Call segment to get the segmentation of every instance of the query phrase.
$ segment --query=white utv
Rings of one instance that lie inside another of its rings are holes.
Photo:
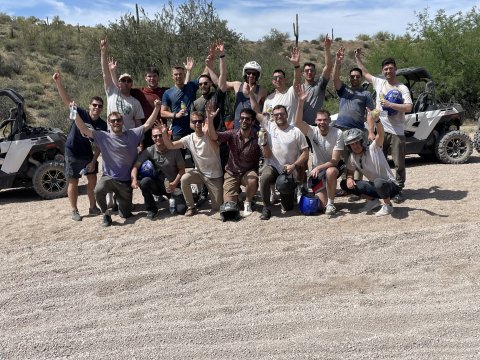
[[[64,153],[66,137],[61,130],[41,127],[32,127],[27,125],[23,97],[13,89],[0,89],[0,190],[24,187],[32,187],[41,198],[50,199],[67,196],[67,181],[64,169]]]

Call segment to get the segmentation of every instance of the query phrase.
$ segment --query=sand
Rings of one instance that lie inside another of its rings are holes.
[[[416,156],[407,158],[407,201],[396,206],[393,216],[379,218],[359,212],[362,202],[349,203],[345,197],[336,199],[338,214],[331,219],[323,215],[306,217],[297,212],[281,215],[278,207],[270,221],[260,221],[260,205],[252,216],[237,222],[222,223],[218,214],[210,214],[206,208],[192,218],[169,215],[164,201],[159,218],[153,221],[146,219],[141,192],[134,191],[135,216],[127,221],[113,215],[114,226],[101,228],[101,217],[84,216],[81,222],[72,222],[67,199],[40,200],[32,190],[0,191],[0,218],[3,231],[0,242],[0,359],[415,359],[480,359],[480,261],[479,231],[480,157],[475,151],[468,165],[448,165],[425,162]],[[81,215],[89,212],[83,179],[79,207]]]

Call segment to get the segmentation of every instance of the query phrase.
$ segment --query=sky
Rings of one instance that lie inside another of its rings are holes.
[[[273,1],[243,0],[237,1],[212,1],[220,18],[226,20],[230,29],[242,34],[245,39],[256,41],[269,34],[271,29],[275,28],[282,32],[288,32],[293,40],[293,24],[297,13],[299,17],[299,41],[318,39],[319,35],[333,32],[335,38],[339,37],[345,40],[355,39],[358,34],[374,35],[381,30],[398,35],[405,35],[409,23],[415,22],[417,18],[414,12],[420,12],[427,8],[432,18],[440,8],[445,10],[446,14],[451,15],[460,11],[467,12],[475,6],[480,10],[478,1],[450,0],[403,0],[399,1],[355,0],[297,0],[289,1],[279,0]],[[62,21],[70,24],[92,26],[99,24],[107,26],[127,13],[135,14],[135,2],[107,0],[82,0],[78,1],[62,0],[1,0],[0,5],[0,12],[13,16],[36,17],[40,19],[50,19],[54,16],[59,16]],[[154,18],[155,13],[160,12],[166,1],[143,0],[138,2],[150,18]],[[175,0],[174,4],[187,2]]]

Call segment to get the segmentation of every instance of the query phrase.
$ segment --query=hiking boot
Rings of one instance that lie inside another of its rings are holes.
[[[330,216],[335,215],[336,211],[336,209],[334,205],[332,204],[327,204],[325,211],[325,214]]]
[[[148,219],[152,220],[157,216],[158,212],[158,210],[154,210],[156,211],[148,211],[146,216],[147,218]]]
[[[367,201],[364,206],[360,209],[360,211],[365,212],[370,212],[376,208],[381,205],[380,200],[378,199],[373,199],[368,201]]]
[[[111,225],[112,223],[112,219],[110,215],[104,214],[103,219],[103,221],[101,225],[104,227],[107,227]]]
[[[75,210],[73,210],[72,213],[71,219],[74,221],[81,221],[82,219],[77,209]]]
[[[262,213],[260,217],[261,220],[269,220],[271,216],[271,212],[268,208],[264,207],[262,211]]]
[[[403,194],[402,195],[402,191],[400,191],[397,195],[392,198],[392,201],[397,204],[404,202],[406,200]]]
[[[245,201],[244,206],[243,216],[246,217],[250,216],[253,212],[251,203],[246,202]]]
[[[196,211],[196,209],[194,208],[188,208],[186,212],[185,211],[185,216],[190,217],[195,215]]]
[[[377,216],[382,216],[389,215],[393,213],[393,206],[385,204],[384,204],[381,209],[377,212],[374,214]]]
[[[89,215],[99,215],[101,214],[101,210],[97,207],[93,207],[95,208],[89,208]]]

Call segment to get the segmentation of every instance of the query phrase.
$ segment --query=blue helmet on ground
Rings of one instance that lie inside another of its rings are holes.
[[[318,213],[320,208],[320,201],[318,197],[314,195],[310,194],[305,194],[307,195],[302,195],[299,202],[299,208],[302,214],[307,215],[314,215]]]
[[[154,166],[152,162],[149,160],[145,160],[140,167],[138,173],[141,178],[148,177],[153,177],[155,172]]]
[[[399,90],[393,89],[389,91],[386,94],[384,99],[392,103],[399,104],[403,104],[403,98],[402,94]],[[389,116],[394,115],[399,111],[390,108],[386,108],[386,110]]]

